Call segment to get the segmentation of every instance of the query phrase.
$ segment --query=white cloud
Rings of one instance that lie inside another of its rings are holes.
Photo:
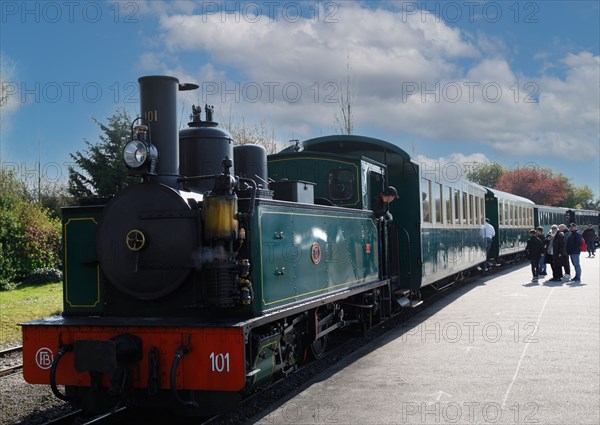
[[[426,75],[434,76],[439,72],[429,66],[433,64],[444,69],[453,68],[443,57],[474,56],[478,54],[474,47],[461,39],[459,31],[438,23],[424,24],[411,17],[406,24],[399,23],[395,14],[390,11],[364,9],[353,3],[344,3],[335,17],[338,22],[332,23],[303,19],[295,24],[284,19],[270,21],[267,17],[255,18],[242,16],[239,20],[230,15],[179,15],[163,16],[160,21],[165,45],[172,51],[206,51],[219,66],[234,67],[243,71],[244,76],[252,80],[259,78],[290,78],[294,81],[319,77],[323,79],[338,79],[343,76],[347,55],[352,57],[354,71],[359,75],[374,76],[390,79],[411,78]]]
[[[12,59],[5,55],[0,53],[0,78],[2,101],[1,106],[3,115],[13,113],[21,106],[19,91],[19,85],[17,79],[17,65]]]
[[[597,154],[600,97],[598,90],[600,58],[587,52],[566,55],[561,62],[544,68],[562,68],[564,78],[544,74],[527,76],[515,70],[506,56],[508,48],[502,39],[484,34],[468,34],[437,19],[424,19],[419,15],[407,15],[398,10],[378,9],[348,2],[340,4],[331,22],[325,22],[326,11],[320,8],[319,20],[309,17],[293,22],[280,16],[242,15],[215,13],[202,15],[156,7],[160,14],[160,37],[168,53],[145,58],[157,62],[166,57],[179,57],[171,68],[218,90],[209,100],[219,109],[232,110],[235,115],[266,120],[281,133],[301,138],[324,134],[336,127],[335,116],[349,58],[354,104],[355,130],[378,128],[394,134],[407,133],[442,141],[473,141],[491,146],[502,153],[542,154],[562,156],[566,147]],[[204,55],[208,64],[194,70],[181,65],[188,55]],[[300,96],[294,95],[299,86]]]
[[[158,53],[154,52],[148,52],[142,54],[139,59],[138,68],[143,71],[150,71],[158,69],[164,69],[166,66],[162,56]]]

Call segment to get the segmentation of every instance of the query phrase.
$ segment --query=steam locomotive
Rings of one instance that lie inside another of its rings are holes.
[[[104,205],[94,203],[62,209],[64,256],[64,314],[23,324],[24,376],[28,383],[50,385],[55,396],[93,413],[121,404],[145,407],[166,407],[188,414],[206,415],[231,410],[245,393],[269,382],[275,374],[288,375],[309,358],[321,358],[333,332],[350,327],[363,328],[420,303],[420,291],[425,285],[440,289],[474,270],[486,258],[485,245],[478,233],[487,213],[498,232],[492,255],[505,259],[522,257],[528,230],[534,225],[534,203],[526,199],[425,170],[395,144],[362,136],[331,136],[305,141],[268,157],[263,147],[255,145],[234,146],[233,138],[213,121],[213,108],[206,106],[204,121],[200,108],[194,106],[188,127],[178,132],[176,112],[177,91],[198,89],[196,84],[181,84],[175,77],[151,76],[139,78],[141,114],[132,124],[132,139],[124,148],[124,162],[140,182],[129,186]],[[401,198],[388,206],[394,221],[382,221],[373,216],[371,200],[391,184],[396,187]]]

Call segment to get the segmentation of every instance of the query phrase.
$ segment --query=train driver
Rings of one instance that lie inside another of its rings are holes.
[[[392,186],[388,186],[385,190],[371,200],[371,207],[377,220],[382,221],[392,221],[393,217],[389,211],[389,204],[395,200],[399,198],[397,190]]]

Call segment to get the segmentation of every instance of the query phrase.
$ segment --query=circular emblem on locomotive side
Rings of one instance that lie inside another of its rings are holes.
[[[145,243],[145,236],[140,230],[134,229],[127,233],[126,238],[126,245],[129,250],[134,251],[138,251],[144,247]]]
[[[41,347],[36,353],[35,359],[37,366],[41,369],[45,370],[50,369],[54,360],[53,352],[48,347]]]
[[[316,242],[312,244],[311,249],[311,259],[312,261],[315,265],[320,263],[322,254],[321,248],[318,242]]]

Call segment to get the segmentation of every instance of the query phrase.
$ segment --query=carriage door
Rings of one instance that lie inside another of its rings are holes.
[[[388,238],[388,228],[381,222],[377,221],[376,223],[378,230],[378,243],[379,263],[380,277],[385,279],[389,274],[388,245],[389,236]],[[368,208],[372,210],[373,209],[372,200],[385,190],[383,174],[370,170],[368,173]]]

